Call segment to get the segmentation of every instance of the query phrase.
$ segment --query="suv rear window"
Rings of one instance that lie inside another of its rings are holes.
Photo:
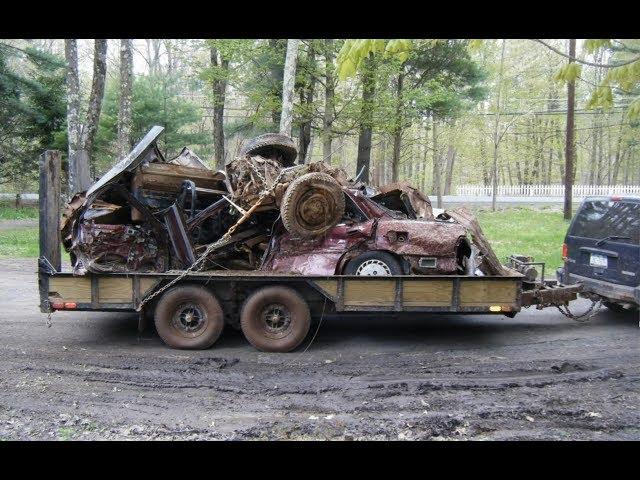
[[[621,236],[630,237],[630,239],[615,240],[623,243],[640,244],[640,202],[634,202],[616,201],[604,199],[585,202],[577,213],[571,229],[570,235],[591,238],[600,239],[610,236]]]

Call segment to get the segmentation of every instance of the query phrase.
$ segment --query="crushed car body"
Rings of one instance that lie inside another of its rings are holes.
[[[264,134],[246,143],[239,156],[226,165],[225,171],[214,171],[186,146],[177,157],[167,161],[156,144],[164,128],[156,126],[122,159],[87,191],[75,195],[66,206],[61,227],[63,243],[71,258],[74,274],[82,275],[88,272],[160,272],[186,269],[198,262],[198,269],[262,270],[305,275],[389,275],[498,274],[492,268],[494,255],[477,226],[466,212],[446,212],[435,217],[427,196],[406,182],[397,182],[376,189],[350,179],[344,170],[324,162],[295,165],[297,153],[293,140],[280,134]]]

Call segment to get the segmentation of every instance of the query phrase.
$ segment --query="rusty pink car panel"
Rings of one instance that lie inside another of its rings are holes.
[[[408,261],[412,272],[426,274],[456,273],[458,269],[457,254],[460,243],[466,241],[466,229],[457,223],[433,220],[414,220],[393,218],[375,203],[367,198],[359,191],[349,190],[345,192],[369,218],[366,222],[337,225],[323,236],[310,239],[302,239],[291,236],[287,233],[281,235],[262,269],[308,275],[326,275],[339,274],[348,260],[366,251],[388,251]],[[418,262],[421,257],[436,258],[436,267],[429,269],[421,268]]]

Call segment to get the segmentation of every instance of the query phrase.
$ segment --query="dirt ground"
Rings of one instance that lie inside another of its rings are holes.
[[[421,439],[446,440],[479,439],[640,439],[640,331],[636,315],[619,315],[604,309],[587,324],[576,324],[553,309],[524,311],[512,319],[500,316],[429,316],[399,319],[374,317],[324,319],[312,344],[289,354],[267,354],[256,351],[233,329],[226,330],[216,346],[206,351],[177,351],[164,346],[153,330],[137,334],[137,315],[109,313],[55,313],[52,328],[46,328],[45,316],[38,311],[35,259],[0,260],[0,439]],[[579,301],[574,310],[582,311],[589,302]]]

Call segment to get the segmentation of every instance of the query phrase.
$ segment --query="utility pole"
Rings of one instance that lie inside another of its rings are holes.
[[[571,79],[567,84],[567,106],[566,129],[565,158],[565,171],[564,206],[564,219],[569,220],[572,218],[572,192],[574,171],[575,149],[575,142],[574,138],[575,128],[575,79]],[[569,64],[575,62],[576,39],[569,39]]]

